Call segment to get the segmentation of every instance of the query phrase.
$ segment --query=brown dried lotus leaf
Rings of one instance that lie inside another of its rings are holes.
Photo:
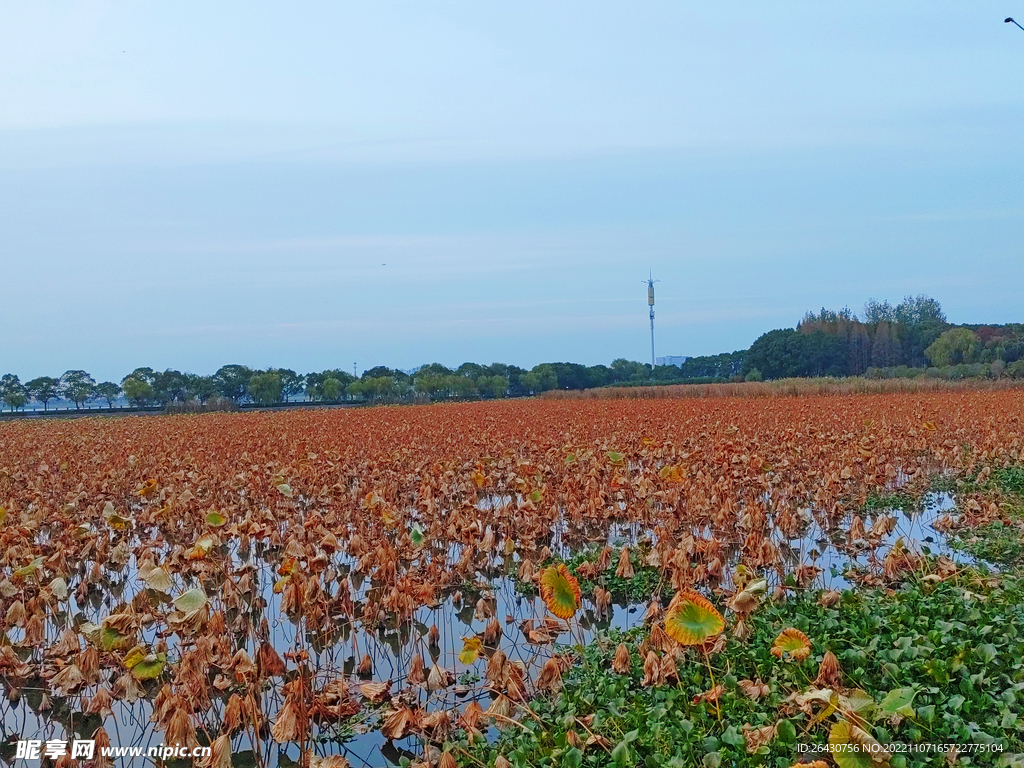
[[[419,712],[404,705],[398,705],[384,720],[380,728],[381,733],[388,739],[395,740],[401,739],[417,728],[421,718]]]
[[[770,693],[770,687],[759,679],[755,681],[745,680],[738,681],[738,685],[745,696],[752,699],[757,699]]]
[[[364,698],[374,703],[378,703],[386,699],[390,696],[390,691],[392,683],[388,680],[383,682],[374,682],[364,683],[360,685],[360,690]]]

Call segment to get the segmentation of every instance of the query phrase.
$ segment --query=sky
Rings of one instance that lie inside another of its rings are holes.
[[[92,2],[0,3],[0,370],[29,378],[80,368],[115,382],[139,365],[211,373],[225,363],[318,370],[502,361],[528,367],[547,360],[605,364],[615,358],[650,359],[645,278],[657,277],[657,355],[698,355],[743,349],[767,329],[793,327],[807,310],[926,293],[940,300],[951,322],[1024,322],[1024,33],[1002,19],[1024,13],[1022,0],[963,3],[791,0],[768,3],[330,2]]]

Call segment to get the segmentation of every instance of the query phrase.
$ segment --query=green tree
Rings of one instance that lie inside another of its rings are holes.
[[[477,388],[482,396],[487,397],[494,397],[501,398],[506,396],[509,386],[508,379],[503,376],[488,376],[484,375],[479,377],[476,381]]]
[[[305,385],[305,394],[308,399],[314,401],[325,399],[338,400],[345,392],[347,387],[356,380],[352,374],[339,369],[329,369],[324,371],[306,374],[303,378]],[[324,382],[331,377],[339,382],[341,390],[332,398],[326,398],[323,391]]]
[[[428,372],[425,367],[418,370],[414,377],[414,387],[416,391],[427,395],[433,398],[439,398],[447,395],[447,389],[450,377],[447,375]]]
[[[85,402],[93,396],[96,383],[92,376],[83,370],[69,370],[62,375],[60,379],[59,390],[62,397],[75,403],[77,410]]]
[[[331,376],[323,380],[320,386],[321,387],[322,399],[329,401],[336,401],[340,399],[342,394],[345,389],[342,382],[337,377]]]
[[[401,379],[395,376],[383,376],[367,377],[365,373],[362,378],[349,385],[348,392],[355,397],[376,400],[393,400],[401,397],[411,388],[411,379],[407,376]]]
[[[255,402],[261,405],[268,405],[280,402],[282,391],[282,381],[280,376],[276,373],[269,371],[256,373],[251,376],[248,388],[248,394]]]
[[[437,362],[421,366],[414,375],[414,377],[421,375],[450,376],[453,372],[451,369]],[[374,371],[378,371],[377,376],[386,375],[393,375],[394,372],[389,369],[383,368],[381,369],[372,369],[363,376],[371,375]]]
[[[238,402],[245,398],[248,394],[250,381],[255,371],[243,365],[235,364],[229,364],[221,367],[213,376],[218,392],[223,396]]]
[[[361,379],[394,378],[409,378],[408,375],[401,371],[395,369],[391,369],[384,366],[377,366],[363,372]],[[449,369],[440,366],[445,372],[450,373]],[[427,368],[440,365],[435,363],[430,366],[426,366]]]
[[[948,323],[932,320],[929,320],[907,326],[903,326],[904,330],[902,338],[903,354],[903,362],[909,366],[924,367],[928,365],[928,359],[925,353],[928,347],[932,344],[950,327]]]
[[[187,375],[171,368],[164,371],[152,373],[149,381],[153,388],[155,398],[165,405],[170,402],[178,401],[183,402],[188,398],[189,386],[190,382]]]
[[[449,388],[455,397],[464,398],[473,396],[477,394],[477,387],[474,381],[467,377],[459,375],[453,375],[449,377]]]
[[[285,402],[289,402],[291,397],[299,395],[303,393],[305,385],[305,378],[294,371],[289,369],[274,368],[269,371],[278,375],[281,381],[281,393]]]
[[[874,325],[883,321],[890,322],[897,322],[896,309],[887,301],[880,301],[871,297],[865,305],[864,310],[865,324]]]
[[[28,395],[44,405],[44,411],[48,410],[48,402],[58,397],[59,381],[53,377],[43,376],[31,380],[25,384],[25,389]]]
[[[112,408],[115,400],[120,397],[122,390],[121,386],[113,382],[108,381],[97,384],[95,388],[95,395],[107,402],[108,406]]]
[[[126,398],[137,407],[144,407],[154,399],[154,391],[152,385],[144,379],[130,375],[122,381],[121,386]]]
[[[520,377],[527,372],[525,370],[517,366],[500,363],[493,363],[485,367],[485,374],[491,376],[503,376],[508,382],[508,392],[513,395],[519,395],[525,393],[520,381]]]
[[[938,301],[922,294],[916,297],[908,296],[895,308],[894,313],[896,321],[908,325],[915,325],[923,323],[933,323],[946,324],[946,317]]]
[[[630,361],[623,358],[619,358],[612,361],[610,368],[613,382],[637,382],[649,380],[650,369],[648,364],[641,363],[634,361]]]
[[[25,387],[21,384],[20,379],[16,374],[5,374],[0,380],[0,399],[14,411],[25,406],[28,398],[25,391]]]
[[[4,394],[3,398],[4,402],[14,410],[22,409],[27,402],[28,398],[24,391],[10,390]]]
[[[531,393],[539,393],[557,388],[558,384],[557,375],[553,367],[549,364],[541,364],[536,366],[529,372],[520,377],[521,383],[526,390]]]
[[[965,363],[973,363],[980,348],[978,339],[974,332],[966,328],[953,328],[943,333],[925,350],[925,354],[933,366],[940,367]]]
[[[212,376],[203,376],[190,373],[185,374],[187,385],[187,398],[196,400],[203,405],[212,397],[218,393],[217,383]]]
[[[716,355],[694,357],[684,362],[680,368],[680,377],[686,379],[712,379],[727,380],[742,373],[744,369],[744,359],[748,351],[744,350],[731,353],[723,353]]]
[[[156,371],[150,367],[138,367],[122,379],[122,383],[129,377],[149,383],[152,386],[157,375]]]
[[[766,380],[790,377],[831,376],[842,375],[846,357],[843,340],[820,331],[802,333],[793,329],[777,329],[769,332],[758,338],[744,356],[744,374],[757,370]]]
[[[484,366],[470,362],[465,362],[455,371],[458,375],[469,378],[475,381],[481,377],[487,374]]]
[[[856,322],[851,326],[847,342],[847,367],[846,374],[851,375],[862,375],[871,364],[871,341],[868,328],[864,323]]]

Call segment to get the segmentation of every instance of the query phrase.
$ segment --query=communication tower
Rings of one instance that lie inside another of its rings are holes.
[[[648,300],[650,321],[651,341],[651,360],[652,372],[655,366],[655,351],[654,330],[655,306],[654,284],[661,281],[654,279],[651,271],[649,278],[646,282],[648,286]]]

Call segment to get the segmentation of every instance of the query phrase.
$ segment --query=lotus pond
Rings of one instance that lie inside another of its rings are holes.
[[[0,595],[6,613],[0,663],[6,693],[2,760],[15,763],[15,740],[84,738],[119,746],[212,745],[205,765],[339,767],[349,765],[577,766],[792,765],[799,761],[855,766],[1018,763],[1024,654],[1020,617],[1021,394],[1006,392],[759,401],[566,403],[553,401],[273,414],[234,414],[0,425],[0,501],[3,511]],[[928,745],[960,744],[958,751],[925,751]]]

